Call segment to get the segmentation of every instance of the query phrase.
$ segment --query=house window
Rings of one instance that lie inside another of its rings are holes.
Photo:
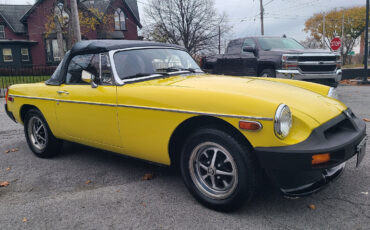
[[[29,52],[28,48],[21,48],[21,60],[24,61],[29,61]]]
[[[47,62],[59,62],[64,57],[59,57],[59,50],[58,43],[56,39],[47,39],[46,42],[47,60]],[[67,51],[66,46],[66,42],[64,39],[63,42],[64,53]]]
[[[3,58],[4,62],[12,62],[13,60],[12,54],[12,50],[9,48],[5,48],[2,50],[3,54]]]
[[[5,34],[4,25],[0,25],[0,39],[5,39]]]
[[[125,20],[126,20],[124,12],[119,8],[115,11],[114,15],[115,25],[115,30],[126,30],[126,25]]]

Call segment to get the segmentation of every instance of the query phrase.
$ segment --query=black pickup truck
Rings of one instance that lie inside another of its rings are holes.
[[[340,55],[331,51],[319,49],[307,49],[295,40],[291,38],[281,37],[272,37],[262,36],[260,37],[249,37],[237,39],[230,41],[227,47],[225,54],[214,55],[203,57],[201,62],[201,66],[203,70],[210,73],[241,76],[257,76],[285,78],[315,82],[336,87],[341,79],[342,75]]]

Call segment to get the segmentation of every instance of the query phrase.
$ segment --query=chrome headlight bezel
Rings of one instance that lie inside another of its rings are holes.
[[[333,87],[331,87],[328,92],[327,96],[335,99],[339,99],[338,98],[337,90]]]
[[[292,115],[290,110],[288,106],[284,104],[280,104],[277,109],[275,114],[274,125],[274,130],[275,134],[278,138],[282,139],[286,138],[289,134],[292,126]]]

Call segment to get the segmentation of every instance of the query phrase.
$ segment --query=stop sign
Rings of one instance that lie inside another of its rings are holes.
[[[332,39],[330,43],[330,46],[333,51],[334,51],[338,50],[341,46],[341,39],[338,37],[336,37]]]

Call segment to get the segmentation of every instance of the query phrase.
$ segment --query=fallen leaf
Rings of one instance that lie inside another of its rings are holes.
[[[145,207],[146,207],[145,201],[144,203],[142,200],[141,205]]]
[[[316,206],[312,204],[308,205],[309,208],[313,210],[317,209],[316,208]]]
[[[84,183],[87,184],[89,184],[93,181],[89,180],[88,180]]]
[[[25,222],[27,222],[27,218],[24,217],[22,221]]]
[[[364,118],[362,119],[366,122],[370,122],[370,119],[366,118]]]
[[[370,193],[366,192],[361,192],[361,194],[368,195]]]
[[[154,177],[152,173],[148,173],[144,174],[144,176],[142,178],[142,180],[150,180],[154,178],[152,177]]]
[[[6,150],[5,152],[6,154],[10,152],[10,150]]]
[[[5,187],[9,185],[9,182],[7,181],[3,181],[1,182],[0,183],[0,187]]]
[[[115,191],[118,192],[120,192],[120,190]]]
[[[7,170],[5,171],[10,171],[11,169],[11,167],[9,167],[5,169]]]
[[[18,150],[18,148],[15,148],[11,149],[11,152],[17,152]]]

